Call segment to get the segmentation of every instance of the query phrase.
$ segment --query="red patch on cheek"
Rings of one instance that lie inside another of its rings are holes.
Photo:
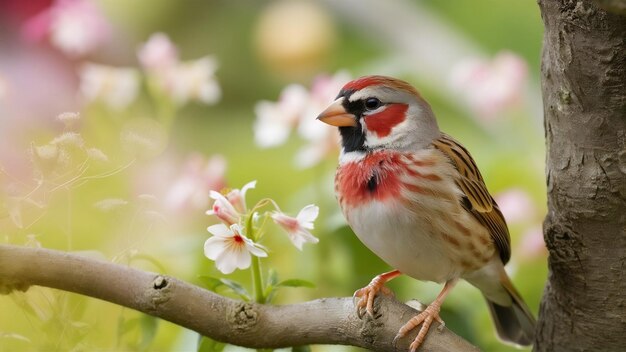
[[[408,105],[397,103],[395,104],[391,104],[384,110],[378,113],[367,116],[364,120],[366,125],[367,130],[373,132],[380,138],[388,136],[391,132],[392,128],[404,121],[406,117],[406,112],[408,109]]]

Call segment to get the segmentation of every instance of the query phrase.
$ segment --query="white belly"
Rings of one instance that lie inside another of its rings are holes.
[[[353,230],[359,239],[372,251],[389,265],[407,275],[419,280],[443,282],[460,275],[460,269],[451,256],[440,236],[434,235],[432,220],[421,217],[394,202],[385,202],[371,201],[354,209],[345,214]]]

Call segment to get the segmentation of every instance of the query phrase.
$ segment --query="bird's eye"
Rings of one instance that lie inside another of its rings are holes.
[[[381,102],[379,99],[375,98],[368,98],[365,102],[365,108],[368,110],[374,110],[381,106]]]

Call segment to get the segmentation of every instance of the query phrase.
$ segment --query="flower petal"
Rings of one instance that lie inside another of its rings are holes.
[[[264,248],[263,248],[259,245],[251,241],[250,240],[251,244],[246,241],[246,249],[252,254],[258,257],[267,257],[268,255]]]
[[[230,274],[235,270],[236,266],[236,260],[230,250],[224,252],[215,260],[217,269],[225,274]]]
[[[214,235],[223,238],[227,238],[232,237],[235,235],[234,234],[226,225],[222,224],[215,224],[217,225],[212,225],[207,228],[207,231]]]
[[[245,203],[245,198],[246,192],[250,189],[251,189],[255,188],[256,184],[257,181],[255,180],[252,181],[244,185],[241,190],[241,196]]]
[[[306,222],[311,222],[311,230],[313,227],[312,222],[315,221],[319,214],[319,207],[314,205],[315,204],[311,204],[306,206],[305,206],[298,214],[296,218],[301,225]]]
[[[294,246],[300,250],[302,250],[302,248],[303,244],[307,242],[312,243],[318,243],[319,239],[315,237],[305,229],[301,228],[298,232],[289,233],[289,238],[294,245]]]
[[[206,257],[212,260],[216,260],[227,248],[227,244],[226,240],[220,237],[213,236],[206,240],[204,246],[204,253]]]
[[[245,269],[249,267],[251,264],[251,257],[250,253],[247,249],[246,247],[242,246],[243,247],[239,247],[233,254],[233,257],[236,263],[237,268],[241,269]]]
[[[217,216],[221,220],[229,225],[235,223],[239,220],[240,216],[239,212],[235,208],[228,199],[221,194],[211,190],[210,195],[211,198],[216,199],[212,206],[211,213],[207,212],[207,214]]]
[[[210,193],[209,197],[215,200],[222,199],[226,201],[226,198],[220,193],[214,190],[211,190]]]

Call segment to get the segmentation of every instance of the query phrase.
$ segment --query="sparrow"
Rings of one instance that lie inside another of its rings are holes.
[[[417,335],[409,347],[414,352],[422,344],[433,321],[438,321],[441,328],[445,325],[439,315],[442,302],[461,278],[480,290],[486,301],[498,335],[503,341],[518,345],[529,345],[533,343],[536,320],[503,269],[511,255],[510,237],[504,217],[487,189],[477,165],[466,148],[452,137],[440,131],[431,107],[412,85],[402,80],[383,76],[365,76],[345,84],[332,104],[316,118],[322,122],[338,127],[341,138],[341,152],[335,178],[335,190],[340,207],[348,223],[356,235],[366,246],[395,270],[377,276],[366,286],[355,292],[357,312],[364,310],[373,317],[373,300],[378,293],[392,294],[384,283],[402,274],[424,281],[443,283],[443,288],[435,300],[423,311],[411,319],[399,330],[395,341],[421,325]]]

